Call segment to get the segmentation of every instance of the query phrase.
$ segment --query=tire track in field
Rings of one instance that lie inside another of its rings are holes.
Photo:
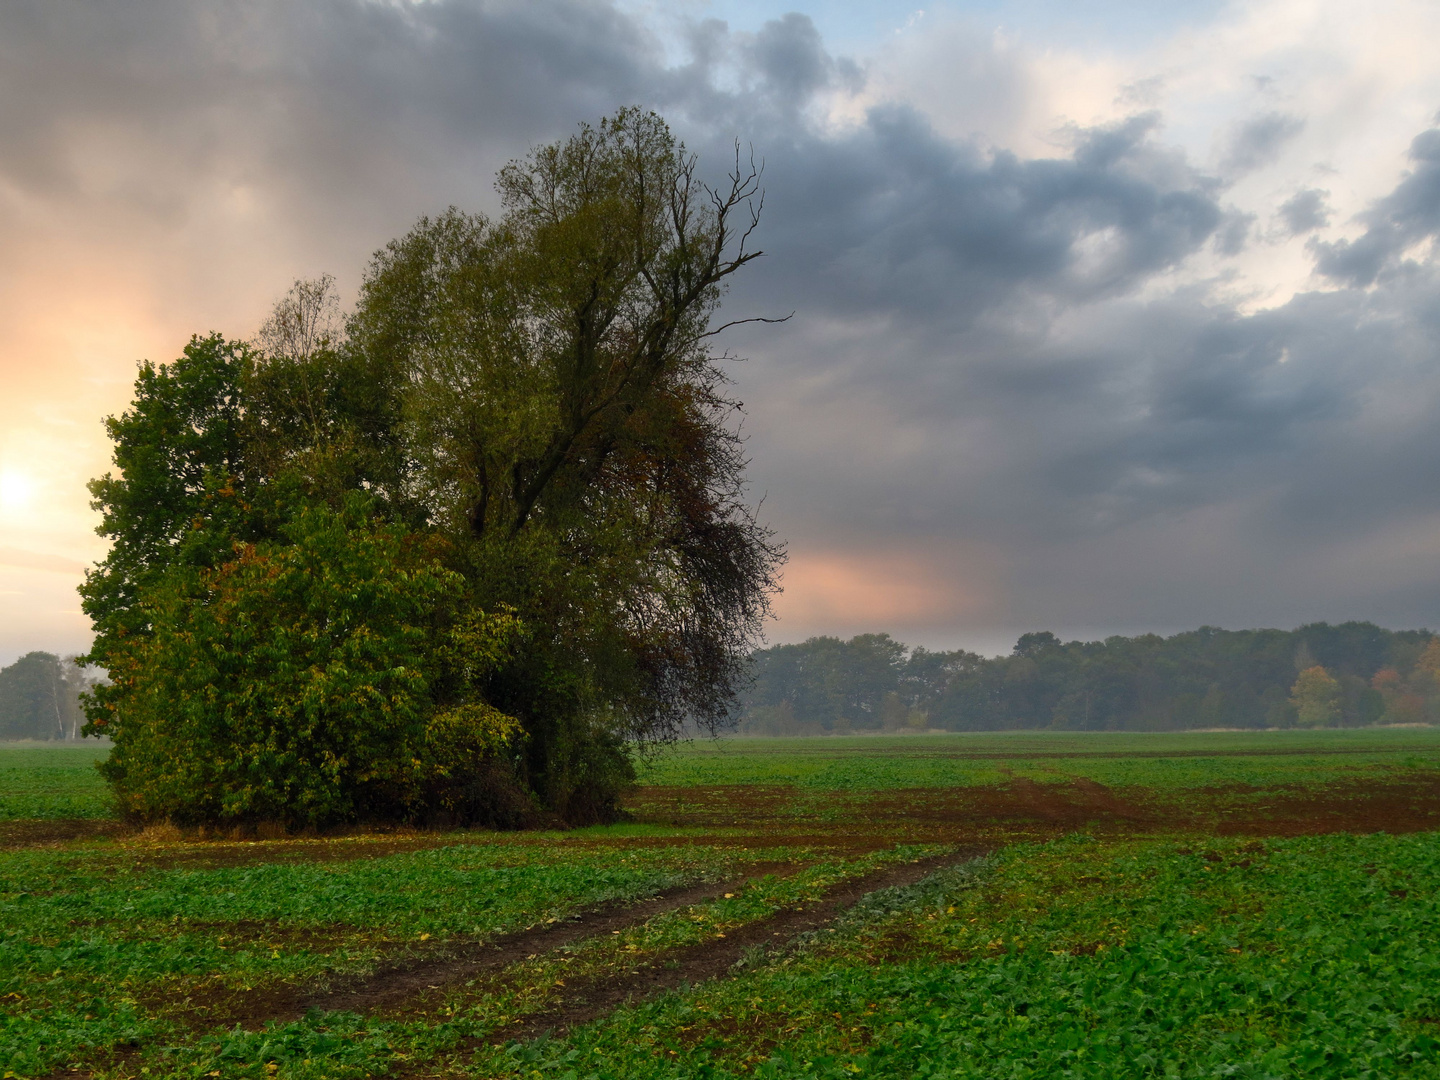
[[[481,942],[443,942],[427,954],[405,956],[365,976],[337,981],[331,988],[322,991],[281,984],[239,994],[222,990],[212,995],[192,994],[175,1013],[196,1027],[240,1026],[254,1031],[270,1021],[299,1019],[312,1009],[328,1012],[346,1011],[367,1014],[396,1009],[455,983],[496,972],[531,957],[583,939],[618,932],[662,913],[718,898],[753,877],[798,872],[802,863],[752,863],[744,876],[668,889],[642,900],[606,904],[545,924]]]
[[[490,973],[580,940],[618,932],[657,916],[686,906],[718,899],[728,891],[736,889],[742,881],[768,874],[794,873],[800,864],[778,863],[751,866],[744,878],[702,883],[666,891],[646,900],[589,911],[540,927],[467,946],[458,951],[450,948],[444,956],[407,962],[379,970],[358,983],[304,999],[296,1013],[301,1016],[310,1009],[367,1014],[395,1008],[412,999],[483,974]]]
[[[733,929],[706,942],[657,954],[629,971],[569,986],[562,1002],[494,1033],[488,1041],[493,1045],[532,1039],[547,1031],[558,1036],[575,1027],[603,1017],[623,1005],[672,989],[728,976],[747,951],[760,946],[788,948],[805,935],[824,930],[840,916],[877,891],[914,884],[931,873],[990,853],[988,848],[972,848],[889,867],[835,885],[820,900],[782,910],[769,917]]]

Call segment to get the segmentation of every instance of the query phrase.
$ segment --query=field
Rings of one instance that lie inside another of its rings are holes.
[[[116,822],[91,766],[103,749],[0,748],[0,1054],[4,1077],[294,1078],[423,1077],[1426,1077],[1440,1076],[1440,730],[1068,735],[1043,733],[700,742],[647,763],[626,824],[561,833],[362,831],[337,836],[201,839]]]

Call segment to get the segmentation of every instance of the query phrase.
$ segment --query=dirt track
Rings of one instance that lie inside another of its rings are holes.
[[[369,1013],[392,1009],[418,997],[488,972],[495,972],[533,956],[585,939],[618,932],[665,912],[716,899],[739,884],[736,880],[700,884],[664,893],[639,903],[582,913],[570,919],[462,949],[440,957],[382,969],[353,986],[309,997],[300,1008]],[[750,877],[778,870],[793,872],[795,866],[753,868]]]
[[[618,976],[595,982],[569,987],[565,1000],[555,1009],[527,1018],[508,1030],[497,1032],[491,1042],[532,1039],[545,1031],[559,1033],[609,1013],[629,1000],[648,997],[659,992],[727,975],[751,948],[783,949],[792,946],[799,937],[822,930],[866,896],[878,890],[913,884],[938,869],[973,859],[985,852],[972,849],[948,855],[896,865],[839,885],[815,903],[781,911],[770,917],[733,930],[704,943],[658,956]]]
[[[665,912],[716,899],[745,880],[769,873],[789,873],[799,868],[796,864],[764,864],[753,865],[745,878],[703,883],[667,891],[637,902],[603,906],[565,919],[484,942],[439,943],[426,953],[408,955],[361,978],[350,979],[316,992],[288,986],[241,993],[221,990],[209,995],[193,994],[174,1011],[196,1027],[241,1026],[252,1030],[271,1020],[296,1020],[311,1009],[365,1013],[418,1009],[440,989],[483,975],[496,973],[513,964],[581,940],[617,932]]]

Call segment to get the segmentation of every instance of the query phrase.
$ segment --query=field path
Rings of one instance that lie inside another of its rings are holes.
[[[633,969],[610,978],[567,987],[567,995],[558,1006],[528,1017],[491,1037],[492,1045],[532,1039],[547,1031],[557,1035],[606,1015],[627,1002],[647,998],[663,991],[727,976],[749,950],[762,947],[785,949],[805,935],[822,930],[869,895],[880,890],[911,885],[939,869],[963,863],[988,853],[985,848],[968,848],[957,852],[891,866],[837,885],[816,902],[779,911],[772,916],[741,926],[703,943],[651,957]]]
[[[794,873],[800,864],[780,863],[754,866],[744,879],[702,883],[663,892],[647,900],[584,912],[557,922],[456,949],[448,946],[444,955],[426,959],[416,959],[379,970],[355,984],[308,997],[295,1010],[296,1017],[313,1008],[325,1011],[344,1011],[365,1014],[402,1007],[412,999],[483,974],[496,972],[513,964],[587,938],[618,932],[672,910],[718,899],[745,879],[771,874]]]
[[[753,864],[744,876],[678,887],[639,901],[608,904],[552,922],[482,942],[437,942],[433,951],[404,957],[361,977],[338,981],[327,990],[317,992],[296,986],[279,985],[242,993],[220,991],[211,999],[193,994],[180,1012],[197,1028],[241,1026],[255,1031],[268,1022],[300,1019],[311,1009],[369,1014],[411,1010],[437,991],[481,975],[494,974],[511,965],[581,940],[621,931],[660,914],[718,898],[747,880],[769,874],[785,875],[800,870],[802,863],[766,863]]]

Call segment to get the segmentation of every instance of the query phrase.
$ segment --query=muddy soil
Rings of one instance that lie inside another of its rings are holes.
[[[56,844],[79,839],[116,838],[132,834],[137,830],[119,821],[88,819],[20,819],[0,822],[0,850],[7,850]]]
[[[772,787],[731,786],[695,797],[693,789],[641,788],[629,805],[638,821],[731,830],[727,837],[702,837],[703,843],[738,842],[749,837],[756,823],[774,814],[762,835],[772,844],[791,842],[790,835],[801,835],[818,844],[878,845],[899,840],[960,843],[1055,836],[1079,828],[1108,833],[1145,834],[1180,831],[1283,836],[1345,832],[1413,832],[1440,828],[1440,774],[1420,774],[1400,779],[1335,781],[1325,786],[1278,788],[1262,792],[1238,786],[1159,793],[1143,790],[1115,791],[1087,778],[1065,777],[1050,784],[1016,776],[1004,784],[980,787],[914,788],[875,792],[835,792],[824,808],[823,821],[792,796],[785,802]]]

